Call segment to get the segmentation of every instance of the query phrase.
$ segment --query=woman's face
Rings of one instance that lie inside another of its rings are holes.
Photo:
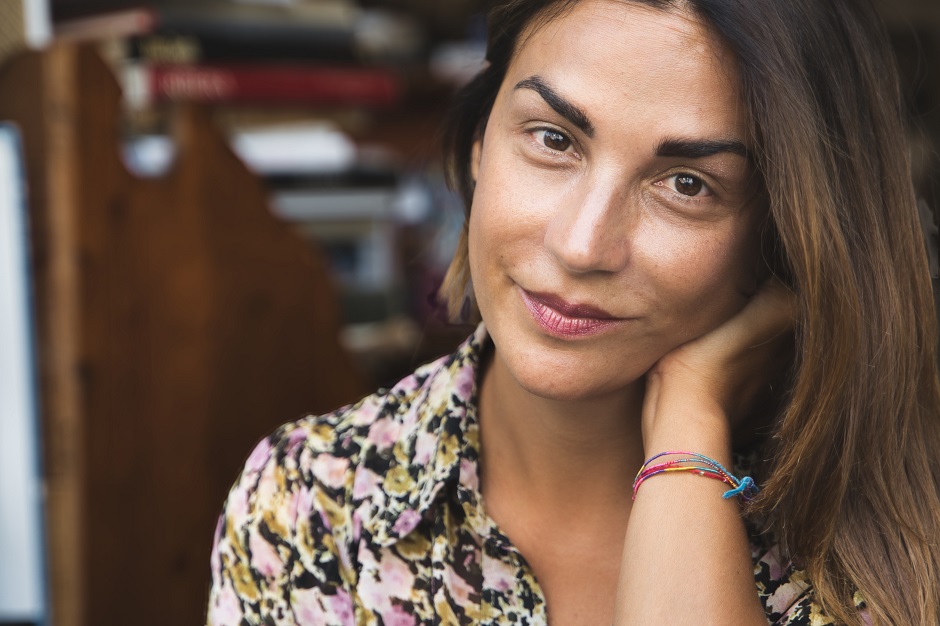
[[[573,9],[523,37],[493,106],[482,141],[474,147],[473,171],[476,183],[469,225],[470,270],[478,305],[497,348],[497,355],[520,386],[542,397],[565,399],[596,397],[627,388],[671,349],[712,329],[738,311],[756,286],[762,209],[754,202],[753,169],[745,154],[749,143],[733,57],[707,27],[688,14],[654,9],[619,0],[581,0]]]

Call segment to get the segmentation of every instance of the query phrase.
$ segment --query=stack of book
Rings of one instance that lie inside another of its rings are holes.
[[[358,5],[356,0],[170,0],[144,6],[124,5],[145,0],[52,0],[56,36],[60,39],[98,42],[117,71],[130,110],[125,160],[132,172],[145,176],[161,176],[172,163],[174,147],[159,116],[168,111],[160,103],[184,101],[213,104],[214,118],[229,134],[234,152],[267,184],[271,211],[317,244],[329,259],[342,296],[346,323],[372,322],[403,314],[410,307],[401,235],[432,211],[424,188],[412,183],[404,160],[375,133],[380,119],[407,130],[399,134],[409,141],[427,140],[428,126],[420,116],[426,92],[442,81],[415,79],[429,77],[429,48],[437,36],[422,13],[413,17]]]
[[[108,56],[118,61],[126,99],[134,106],[179,100],[227,104],[385,107],[398,103],[402,90],[401,67],[421,56],[424,44],[419,26],[408,18],[382,11],[361,9],[350,0],[304,0],[275,4],[247,4],[221,0],[206,4],[159,4],[110,10],[58,20],[54,26],[57,39],[105,41],[112,52]]]

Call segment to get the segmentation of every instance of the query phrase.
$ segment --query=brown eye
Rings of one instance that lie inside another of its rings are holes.
[[[700,194],[704,188],[704,184],[702,180],[693,176],[686,174],[680,174],[675,177],[675,187],[678,192],[684,195],[691,196],[696,196]]]
[[[547,129],[542,131],[543,135],[543,142],[546,147],[560,152],[564,152],[572,145],[570,139],[563,134],[557,131]]]

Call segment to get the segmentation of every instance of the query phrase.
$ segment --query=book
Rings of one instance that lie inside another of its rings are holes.
[[[393,185],[397,183],[396,173],[385,168],[370,167],[359,163],[357,147],[351,138],[330,123],[320,122],[304,122],[242,129],[232,132],[229,137],[231,148],[251,171],[263,179],[269,189],[298,189]],[[121,149],[125,166],[134,174],[141,177],[157,177],[167,173],[175,157],[176,145],[170,136],[158,134],[142,134],[126,138]]]
[[[385,221],[390,222],[395,219],[395,203],[398,193],[395,187],[376,187],[367,188],[349,187],[329,189],[299,189],[275,190],[271,196],[271,209],[278,217],[291,222],[381,222]]]
[[[352,163],[346,168],[329,170],[323,167],[318,171],[300,171],[296,168],[292,171],[285,168],[276,169],[270,168],[262,173],[262,178],[268,188],[279,191],[349,188],[364,189],[372,189],[386,187],[397,187],[400,182],[400,174],[395,170],[388,167],[371,166],[360,163]]]
[[[265,34],[254,33],[239,37],[228,34],[221,36],[210,34],[157,33],[130,37],[126,44],[126,56],[131,59],[160,64],[188,64],[223,63],[245,61],[257,62],[272,61],[328,61],[336,63],[352,63],[360,60],[361,56],[356,49],[353,33],[349,31],[325,30],[302,37],[269,37]]]
[[[216,0],[208,2],[174,3],[141,2],[134,3],[114,3],[98,5],[83,1],[75,2],[71,10],[63,11],[61,6],[53,8],[54,29],[57,36],[87,40],[99,38],[102,33],[120,33],[126,36],[157,31],[202,33],[285,26],[297,28],[321,25],[335,27],[351,27],[358,12],[357,6],[348,0],[321,0],[310,2],[269,5],[246,4]]]
[[[203,63],[249,61],[401,62],[416,59],[423,47],[423,32],[414,20],[404,15],[377,9],[361,9],[346,0],[323,0],[289,5],[246,5],[223,3],[139,7],[93,14],[57,22],[55,32],[59,39],[79,41],[125,40],[127,57],[155,63]]]
[[[154,9],[140,7],[106,12],[80,17],[74,19],[56,22],[54,26],[54,34],[56,39],[76,42],[105,40],[128,37],[153,31],[158,23],[158,14]]]
[[[311,122],[250,128],[245,128],[232,133],[230,139],[233,150],[252,171],[263,178],[270,186],[269,177],[285,176],[289,179],[301,179],[337,176],[355,167],[358,158],[356,145],[350,137],[331,124],[319,122]]]
[[[183,101],[235,104],[304,104],[322,106],[351,105],[377,108],[395,105],[401,96],[402,82],[398,75],[390,69],[362,67],[336,67],[313,65],[255,64],[207,65],[159,64],[131,62],[124,67],[122,78],[125,96],[132,106],[143,106],[154,102]]]

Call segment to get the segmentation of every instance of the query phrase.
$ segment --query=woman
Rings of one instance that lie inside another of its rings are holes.
[[[456,354],[424,367],[392,389],[330,414],[287,425],[257,446],[229,498],[217,532],[208,622],[214,624],[751,624],[939,624],[940,620],[940,399],[936,363],[936,325],[890,56],[871,6],[848,0],[513,0],[492,14],[487,68],[463,91],[449,128],[452,174],[469,207],[464,239],[443,287],[453,312],[478,313],[484,322]],[[752,460],[759,491],[741,473]],[[732,469],[732,447],[744,452]]]

